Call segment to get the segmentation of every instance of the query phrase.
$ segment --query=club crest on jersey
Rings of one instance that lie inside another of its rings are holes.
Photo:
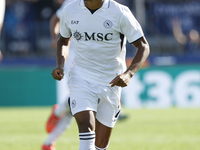
[[[106,22],[105,20],[103,24],[104,26],[104,27],[108,29],[112,27],[113,25],[113,24],[110,20],[106,20]]]

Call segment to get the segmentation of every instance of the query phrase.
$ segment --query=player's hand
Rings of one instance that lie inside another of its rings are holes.
[[[125,87],[129,84],[131,77],[129,74],[124,73],[122,74],[121,74],[114,78],[109,84],[111,84],[111,87],[116,86]]]
[[[54,69],[51,74],[52,74],[53,78],[60,81],[62,78],[63,80],[64,72],[63,68],[58,67]]]

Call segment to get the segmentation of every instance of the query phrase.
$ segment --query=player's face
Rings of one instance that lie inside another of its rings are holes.
[[[57,1],[61,6],[62,4],[65,0],[57,0]]]

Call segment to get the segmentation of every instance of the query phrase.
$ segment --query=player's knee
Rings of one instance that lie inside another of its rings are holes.
[[[74,115],[76,119],[79,129],[79,133],[90,132],[95,130],[95,119],[93,115],[92,116],[91,112],[82,112],[78,113]]]
[[[81,133],[86,132],[90,132],[95,130],[95,129],[94,125],[89,122],[85,121],[87,122],[78,123],[79,131]]]

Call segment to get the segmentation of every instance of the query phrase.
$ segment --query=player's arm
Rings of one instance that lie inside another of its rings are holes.
[[[146,37],[142,37],[131,44],[137,48],[137,52],[133,59],[131,64],[126,71],[122,74],[116,77],[110,82],[111,86],[111,87],[116,86],[124,87],[128,85],[132,76],[139,70],[147,58],[150,52],[149,44],[145,38]]]
[[[51,17],[50,22],[50,28],[51,42],[51,47],[55,49],[56,49],[57,37],[59,30],[59,23],[60,19],[57,17],[56,13]]]
[[[150,48],[148,43],[146,39],[144,38],[146,37],[143,37],[141,38],[131,44],[137,48],[137,52],[134,58],[133,59],[131,64],[125,73],[129,74],[131,78],[139,69],[140,69],[146,60],[149,55],[150,51]]]
[[[172,28],[173,34],[175,38],[178,42],[179,43],[183,45],[185,45],[187,42],[187,38],[183,33],[180,22],[180,20],[176,18],[172,20]]]
[[[53,79],[60,80],[63,78],[64,74],[64,70],[63,68],[66,61],[68,57],[69,52],[70,38],[65,38],[60,35],[57,43],[57,47],[56,60],[57,66],[52,72],[52,76],[55,78]]]

